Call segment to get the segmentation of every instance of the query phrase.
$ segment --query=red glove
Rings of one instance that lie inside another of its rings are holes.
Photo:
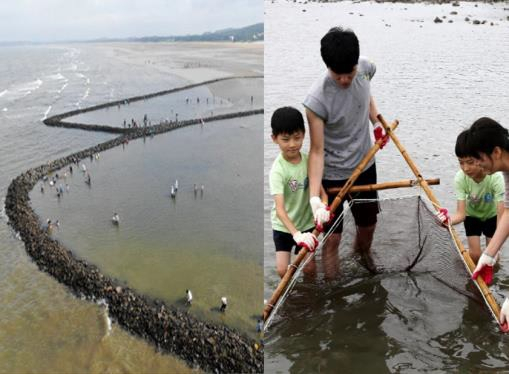
[[[449,211],[445,208],[440,208],[436,214],[437,218],[439,219],[443,226],[447,227],[449,225],[450,219],[448,212]]]
[[[389,137],[386,133],[384,128],[383,127],[380,122],[377,122],[374,126],[374,133],[375,141],[382,139],[382,141],[380,145],[380,149],[384,149],[383,148],[388,142],[390,138]]]
[[[476,280],[479,274],[487,285],[488,285],[492,282],[493,278],[493,267],[496,262],[495,258],[485,253],[483,253],[480,258],[474,271],[472,275],[472,279]]]

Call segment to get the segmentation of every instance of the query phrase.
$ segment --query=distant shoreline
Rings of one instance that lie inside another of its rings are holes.
[[[129,42],[153,43],[168,42],[255,42],[264,40],[264,24],[262,22],[239,28],[229,28],[212,32],[207,32],[200,34],[187,35],[165,36],[122,37],[102,38],[75,40],[43,41],[39,42],[31,41],[0,41],[0,46],[55,44],[93,43]]]

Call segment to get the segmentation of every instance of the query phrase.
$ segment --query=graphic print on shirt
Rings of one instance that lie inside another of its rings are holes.
[[[308,186],[308,177],[306,177],[303,182],[304,183],[299,183],[295,178],[291,179],[288,181],[288,185],[291,191],[294,192],[299,191],[297,190],[301,189],[305,190]]]

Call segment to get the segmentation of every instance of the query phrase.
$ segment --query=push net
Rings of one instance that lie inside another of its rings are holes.
[[[361,261],[370,272],[375,273],[404,272],[427,273],[436,279],[444,285],[476,301],[483,302],[482,294],[471,280],[469,272],[449,229],[441,225],[428,201],[419,196],[406,196],[408,197],[378,200],[380,210],[369,257],[369,261]],[[350,209],[351,204],[362,204],[374,201],[366,200],[353,200],[350,205],[346,204],[342,217],[343,225],[343,232],[339,252],[339,259],[342,267],[347,263],[341,259],[355,255],[353,248],[356,235],[356,225]],[[291,289],[300,275],[304,267],[312,258],[308,257],[300,265],[282,296],[278,301],[265,325],[265,330],[269,327],[278,310],[291,293]],[[327,232],[316,252],[320,252],[323,244],[328,238]],[[491,308],[485,308],[491,313]]]

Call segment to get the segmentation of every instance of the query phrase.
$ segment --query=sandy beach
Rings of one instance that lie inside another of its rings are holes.
[[[236,75],[263,75],[263,62],[264,44],[260,42],[250,43],[208,42],[179,42],[177,43],[114,43],[112,48],[108,47],[108,53],[113,57],[141,67],[149,67],[149,69],[158,71],[161,75],[168,74],[176,75],[189,82],[197,83],[208,80]]]

